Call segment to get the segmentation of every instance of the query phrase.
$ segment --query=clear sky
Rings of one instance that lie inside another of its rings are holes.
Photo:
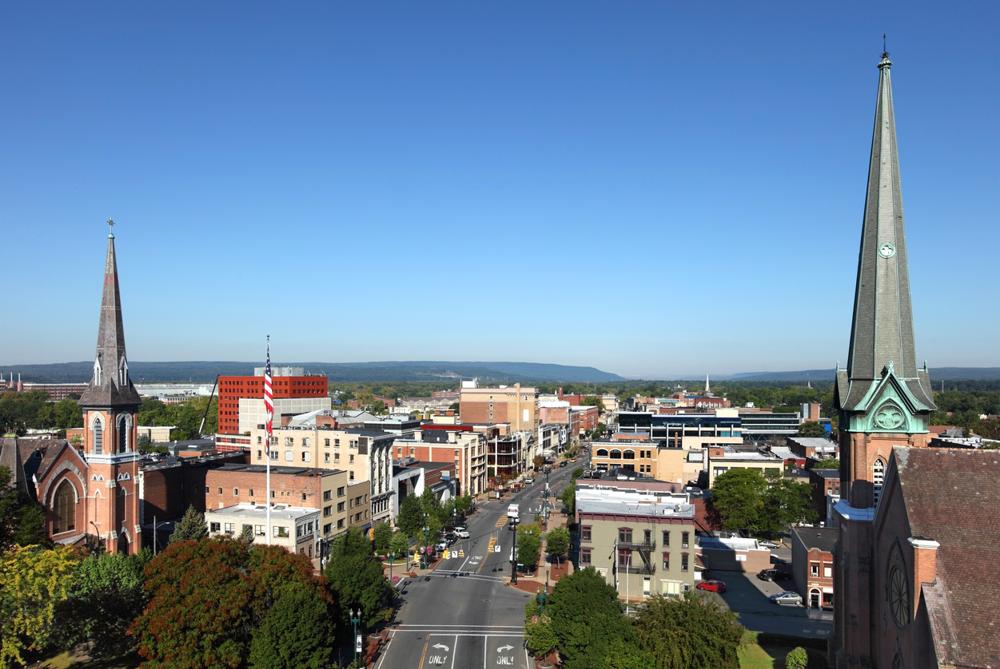
[[[260,359],[269,332],[276,360],[349,361],[396,359],[517,360],[592,365],[622,374],[647,377],[828,367],[846,359],[881,37],[886,31],[891,52],[918,351],[933,366],[1000,364],[1000,311],[997,307],[1000,181],[998,4],[988,2],[780,3],[576,2],[4,3],[0,8],[0,259],[5,269],[0,301],[0,364],[86,360],[93,357],[107,218],[115,218],[129,354],[133,360]]]

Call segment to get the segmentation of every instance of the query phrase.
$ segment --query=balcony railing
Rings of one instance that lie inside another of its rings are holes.
[[[647,566],[643,564],[630,564],[629,566],[619,565],[618,568],[619,573],[640,574],[646,574],[650,575],[654,573],[655,569],[654,565]]]
[[[630,549],[640,551],[650,551],[655,550],[655,542],[637,541],[626,541],[618,540],[618,548],[623,549]]]

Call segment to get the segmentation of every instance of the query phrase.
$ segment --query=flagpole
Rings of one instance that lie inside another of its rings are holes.
[[[266,478],[265,487],[266,509],[266,544],[270,547],[272,538],[271,515],[270,469],[273,422],[272,393],[270,388],[271,378],[269,343],[269,335],[267,335],[267,354],[264,378],[264,398],[266,418]]]

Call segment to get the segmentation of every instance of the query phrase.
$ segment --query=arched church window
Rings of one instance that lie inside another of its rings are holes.
[[[103,450],[103,428],[102,421],[98,418],[94,420],[92,429],[93,433],[93,450],[95,454],[102,454]]]
[[[128,442],[130,434],[130,422],[127,416],[121,416],[118,420],[118,453],[124,453],[128,451]]]
[[[884,482],[885,472],[885,461],[880,457],[875,460],[873,464],[872,473],[873,495],[873,506],[877,506],[880,498]]]
[[[53,534],[58,533],[75,530],[75,522],[76,493],[71,483],[64,479],[57,488],[56,492],[53,499],[53,512],[54,516],[53,527]]]

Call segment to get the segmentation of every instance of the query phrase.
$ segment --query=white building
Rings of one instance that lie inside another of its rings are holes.
[[[315,509],[278,504],[271,507],[271,545],[279,545],[294,553],[302,554],[310,558],[319,558],[319,535],[320,509]],[[204,513],[210,536],[227,536],[239,539],[246,532],[252,534],[254,543],[267,544],[267,515],[266,506],[262,504],[242,503],[219,509],[209,509]]]

